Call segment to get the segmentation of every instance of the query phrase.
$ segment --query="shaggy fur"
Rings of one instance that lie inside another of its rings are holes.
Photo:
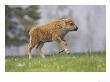
[[[39,54],[43,57],[44,57],[43,52],[42,54],[41,49],[46,41],[47,42],[55,41],[63,47],[65,52],[68,53],[69,53],[66,41],[64,40],[64,36],[70,31],[77,31],[78,28],[75,24],[73,20],[69,19],[60,19],[62,20],[58,20],[52,21],[46,24],[39,26],[37,26],[31,29],[29,33],[30,37],[28,48],[28,50],[29,60],[31,57],[31,51],[33,47],[34,49],[35,45],[37,50],[38,48]]]

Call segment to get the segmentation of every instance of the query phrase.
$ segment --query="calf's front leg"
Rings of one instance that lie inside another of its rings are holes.
[[[67,54],[70,53],[68,49],[68,46],[65,40],[63,40],[59,37],[55,39],[56,42],[62,46],[64,50],[61,51],[61,52],[65,51]]]

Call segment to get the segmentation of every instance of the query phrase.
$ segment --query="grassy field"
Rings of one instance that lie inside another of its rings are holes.
[[[95,53],[82,53],[66,54],[59,54],[50,56],[46,56],[46,58],[44,58],[44,59],[38,56],[33,56],[33,57],[30,61],[27,56],[17,57],[9,56],[5,57],[5,71],[8,72],[105,72],[106,70],[106,53],[104,52],[97,52]]]

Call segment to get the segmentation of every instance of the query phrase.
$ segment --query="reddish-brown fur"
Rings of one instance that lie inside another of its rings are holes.
[[[62,48],[63,46],[65,52],[69,53],[67,46],[67,44],[65,40],[63,39],[66,34],[70,31],[76,31],[78,29],[73,20],[69,19],[63,19],[61,20],[56,20],[40,26],[37,26],[31,29],[29,33],[30,37],[30,41],[28,46],[28,50],[29,58],[31,58],[31,51],[33,47],[34,49],[35,45],[37,50],[38,48],[39,54],[43,57],[44,57],[43,52],[42,54],[41,49],[46,41],[47,42],[55,41],[61,45],[62,45]]]

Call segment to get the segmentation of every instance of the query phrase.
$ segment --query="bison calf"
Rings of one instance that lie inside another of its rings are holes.
[[[69,53],[67,44],[65,40],[64,41],[64,36],[70,31],[77,31],[78,28],[75,24],[73,20],[69,19],[62,19],[60,20],[52,21],[46,24],[39,26],[37,26],[31,29],[29,33],[30,37],[30,39],[28,47],[28,51],[29,59],[31,58],[31,52],[32,48],[36,47],[37,50],[38,48],[39,54],[43,57],[45,57],[41,50],[41,49],[46,41],[47,42],[55,41],[62,46],[65,52],[68,53]]]

